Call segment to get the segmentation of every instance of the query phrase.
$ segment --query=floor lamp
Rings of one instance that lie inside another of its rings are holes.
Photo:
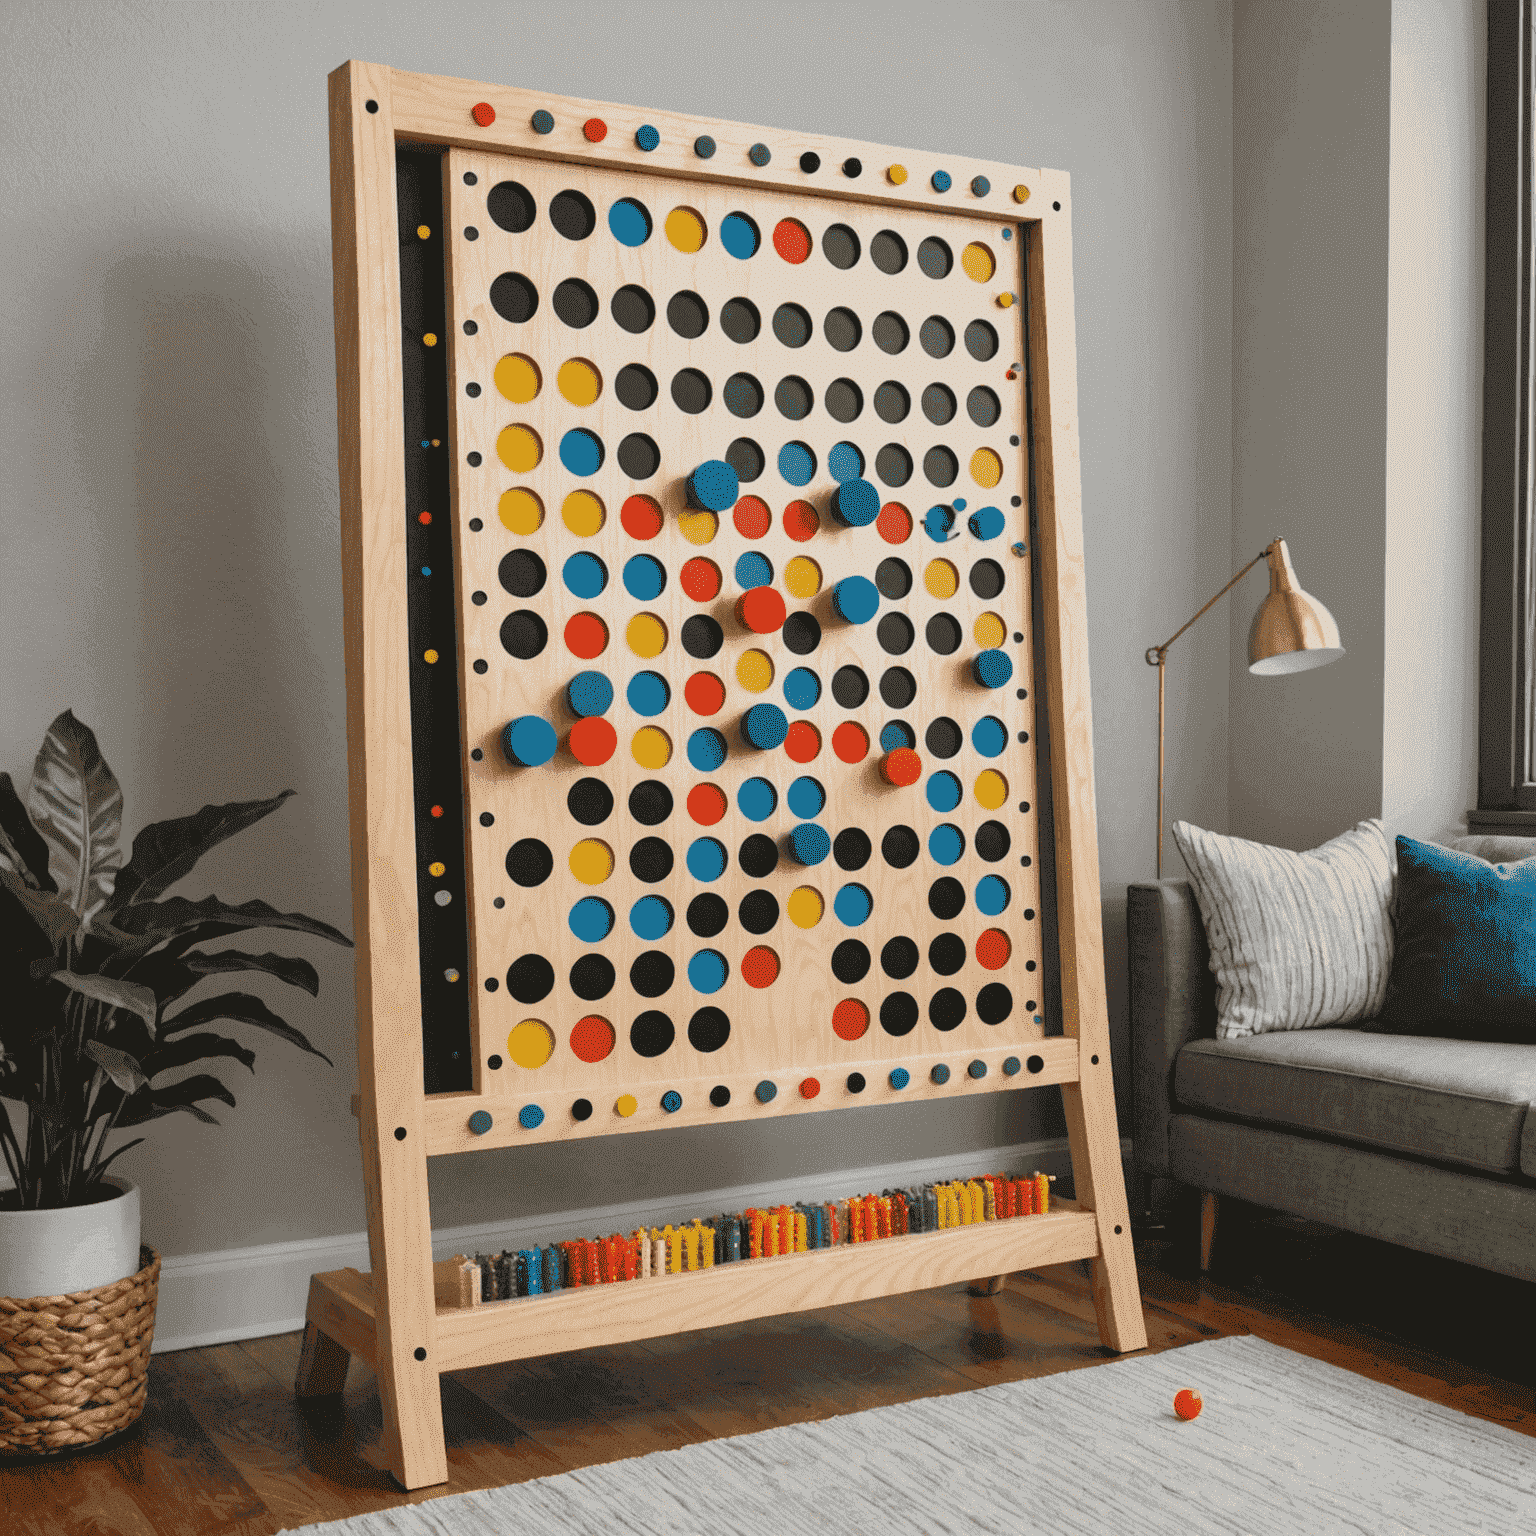
[[[1163,839],[1165,686],[1166,654],[1172,645],[1263,559],[1269,563],[1270,588],[1253,618],[1248,638],[1249,672],[1269,676],[1300,672],[1329,664],[1345,654],[1336,621],[1325,605],[1299,587],[1284,538],[1276,538],[1233,576],[1229,582],[1162,645],[1149,648],[1145,654],[1147,663],[1158,668],[1157,878],[1161,878]]]

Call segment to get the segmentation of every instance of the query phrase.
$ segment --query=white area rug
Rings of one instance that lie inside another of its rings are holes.
[[[721,1536],[817,1536],[839,1531],[885,1536],[1046,1532],[1074,1536],[1196,1536],[1202,1533],[1453,1536],[1536,1532],[1536,1440],[1245,1335],[1148,1356],[720,1440],[517,1484],[304,1528],[304,1536],[604,1536],[633,1532]],[[1185,1424],[1172,1414],[1172,1396],[1185,1385],[1202,1393],[1201,1417]]]

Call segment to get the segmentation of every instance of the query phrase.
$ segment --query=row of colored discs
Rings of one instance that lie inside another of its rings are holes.
[[[977,1057],[965,1065],[963,1080],[944,1062],[932,1064],[926,1077],[935,1086],[944,1086],[953,1080],[978,1082],[989,1076],[989,1063]],[[539,1129],[547,1118],[543,1106],[532,1102],[519,1108],[518,1125],[527,1130]],[[779,1098],[779,1085],[772,1079],[762,1079],[753,1088],[753,1099],[760,1105],[768,1105]],[[896,1067],[886,1072],[886,1084],[894,1093],[909,1088],[913,1080],[910,1068]],[[475,1135],[485,1135],[494,1128],[494,1116],[487,1110],[477,1110],[469,1117],[468,1128]],[[795,1085],[796,1096],[807,1101],[819,1097],[824,1089],[819,1077],[806,1076]],[[686,1099],[677,1089],[667,1089],[659,1097],[658,1106],[666,1115],[682,1111]],[[615,1099],[612,1110],[619,1118],[629,1118],[639,1111],[638,1097],[626,1092]],[[732,1092],[728,1085],[718,1084],[707,1093],[708,1104],[721,1110],[732,1103]],[[590,1099],[581,1096],[571,1103],[571,1119],[583,1123],[591,1118],[595,1109]],[[844,1080],[845,1092],[852,1097],[864,1093],[869,1085],[865,1073],[853,1071]],[[1013,1077],[1025,1069],[1025,1063],[1017,1055],[1009,1055],[999,1065],[1004,1077]],[[1031,1056],[1027,1064],[1031,1074],[1044,1070],[1043,1057]]]

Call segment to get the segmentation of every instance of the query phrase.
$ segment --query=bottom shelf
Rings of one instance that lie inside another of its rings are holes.
[[[585,1287],[464,1308],[444,1303],[457,1292],[457,1274],[451,1260],[434,1266],[439,1299],[434,1321],[435,1345],[428,1358],[442,1372],[718,1326],[916,1290],[1097,1256],[1100,1251],[1095,1214],[1058,1199],[1049,1213],[754,1260],[646,1280]],[[313,1276],[308,1319],[356,1357],[374,1360],[375,1302],[371,1276],[351,1268]]]

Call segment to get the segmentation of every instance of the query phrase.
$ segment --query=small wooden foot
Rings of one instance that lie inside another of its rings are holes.
[[[301,1398],[337,1395],[343,1391],[351,1357],[347,1349],[328,1336],[312,1321],[306,1321],[295,1382],[295,1395]]]
[[[1213,1192],[1206,1191],[1202,1195],[1200,1222],[1200,1269],[1202,1273],[1209,1272],[1219,1210],[1219,1197]]]
[[[993,1296],[1001,1293],[1004,1288],[1007,1276],[999,1275],[971,1281],[968,1286],[968,1294],[974,1297],[984,1297]]]

